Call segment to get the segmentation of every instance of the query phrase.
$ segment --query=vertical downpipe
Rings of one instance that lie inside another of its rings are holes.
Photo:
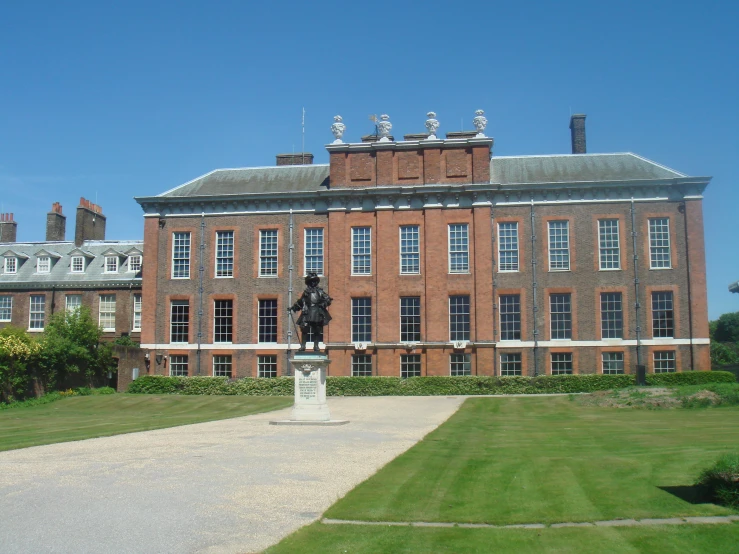
[[[641,356],[641,336],[640,313],[639,288],[638,267],[637,234],[635,222],[635,210],[634,199],[632,195],[631,202],[631,206],[630,210],[631,216],[633,258],[634,274],[635,307],[636,327],[636,348],[637,366],[642,365]]]
[[[690,370],[694,371],[694,354],[693,331],[692,297],[691,286],[691,269],[689,247],[689,240],[687,212],[685,201],[684,201],[678,206],[678,211],[682,212],[684,221],[684,229],[686,249],[687,283],[688,306],[689,328],[690,352]]]
[[[294,226],[293,211],[291,207],[289,214],[289,249],[288,272],[288,284],[287,307],[288,318],[291,318],[290,310],[293,304],[292,300],[293,292],[293,263],[294,245],[293,236]],[[284,374],[289,376],[291,373],[291,367],[290,362],[293,331],[292,320],[288,322],[286,358],[286,362]]]
[[[198,321],[197,346],[197,375],[201,375],[202,333],[203,305],[203,292],[204,270],[204,260],[205,240],[204,236],[205,230],[205,223],[204,212],[201,212],[200,238],[199,255],[199,296]]]
[[[491,280],[492,288],[493,318],[493,375],[498,376],[497,359],[498,355],[497,350],[498,332],[497,328],[498,316],[498,307],[496,297],[496,270],[495,247],[496,236],[493,209],[493,203],[491,198],[490,212],[491,234]]]
[[[538,312],[537,294],[536,249],[535,212],[534,199],[532,194],[530,212],[531,224],[531,246],[532,280],[533,319],[533,326],[534,346],[533,350],[534,364],[534,376],[538,376],[538,335],[539,335],[537,318]]]

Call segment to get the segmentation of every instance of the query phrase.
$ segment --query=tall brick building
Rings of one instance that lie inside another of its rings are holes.
[[[17,242],[17,223],[11,214],[0,214],[0,328],[10,325],[21,327],[31,332],[42,332],[55,312],[87,306],[104,331],[104,338],[111,339],[128,333],[135,341],[139,339],[142,309],[141,296],[143,245],[142,241],[119,241],[105,240],[106,219],[101,207],[82,198],[76,212],[75,241],[66,241],[66,217],[59,203],[54,203],[47,215],[45,242]]]
[[[305,272],[316,271],[334,301],[330,309],[333,320],[324,333],[333,375],[493,375],[633,372],[639,362],[651,372],[710,369],[701,196],[711,178],[687,176],[631,153],[585,154],[585,115],[571,117],[572,155],[493,157],[493,140],[483,134],[485,121],[480,111],[473,132],[448,133],[446,139],[437,139],[435,114],[429,114],[427,134],[405,135],[403,142],[392,139],[386,116],[378,126],[380,132],[357,143],[342,143],[343,122],[328,147],[330,164],[313,166],[311,154],[278,155],[278,166],[217,170],[157,196],[136,198],[145,213],[144,263],[147,271],[143,287],[144,317],[141,342],[157,353],[154,373],[247,376],[269,376],[285,374],[288,345],[298,342],[287,308],[302,290]]]

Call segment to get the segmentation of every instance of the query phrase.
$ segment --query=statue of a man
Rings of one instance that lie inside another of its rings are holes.
[[[301,330],[301,346],[299,352],[305,352],[307,339],[309,332],[313,332],[314,344],[314,352],[319,352],[319,337],[321,336],[323,327],[332,319],[327,310],[333,299],[318,285],[320,280],[316,273],[310,273],[305,277],[306,288],[301,297],[291,308],[293,312],[302,311],[297,323]]]

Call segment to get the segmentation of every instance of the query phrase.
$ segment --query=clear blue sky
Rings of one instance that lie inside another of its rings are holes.
[[[355,141],[373,129],[367,115],[389,113],[396,135],[423,131],[426,111],[436,110],[443,132],[470,128],[475,109],[485,109],[496,155],[569,153],[569,113],[587,113],[588,152],[634,152],[689,175],[714,176],[704,198],[710,318],[739,309],[739,294],[728,293],[728,284],[739,279],[739,109],[737,105],[739,45],[739,2],[635,1],[608,2],[584,1],[501,2],[497,1],[251,2],[244,1],[114,2],[6,2],[0,11],[0,208],[16,214],[19,241],[43,241],[46,214],[55,200],[61,202],[70,219],[66,236],[73,237],[73,213],[81,195],[104,206],[108,238],[134,239],[143,237],[143,215],[133,196],[158,194],[216,168],[274,165],[274,154],[301,150],[301,108],[306,110],[305,150],[316,154],[316,163],[326,163],[332,116],[341,113],[347,126],[346,139]]]

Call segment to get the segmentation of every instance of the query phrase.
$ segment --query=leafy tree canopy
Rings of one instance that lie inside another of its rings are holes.
[[[734,312],[721,315],[718,320],[710,322],[709,327],[711,334],[711,339],[718,342],[739,342],[739,312]]]

